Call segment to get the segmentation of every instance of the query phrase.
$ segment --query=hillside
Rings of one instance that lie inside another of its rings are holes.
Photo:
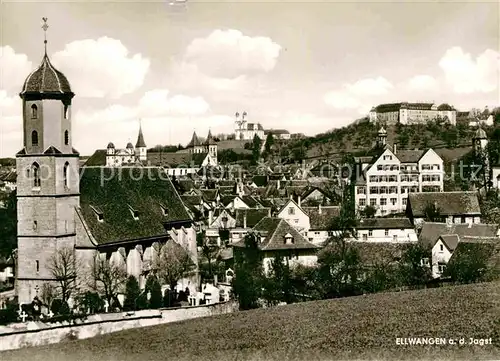
[[[324,157],[331,154],[335,154],[345,152],[358,153],[362,154],[372,148],[375,144],[380,126],[374,124],[367,121],[359,121],[348,126],[336,129],[302,140],[292,141],[287,144],[291,153],[298,147],[303,147],[308,158]],[[470,147],[475,130],[468,127],[462,124],[455,126],[451,126],[430,121],[426,124],[389,126],[385,128],[387,132],[387,143],[392,144],[397,143],[400,149],[426,148],[431,147],[435,149],[440,148],[457,148]]]
[[[478,284],[393,293],[377,294],[333,300],[317,301],[236,313],[120,332],[82,341],[74,341],[42,347],[7,352],[0,355],[1,360],[89,360],[163,360],[171,358],[177,360],[220,360],[233,359],[272,360],[356,359],[360,358],[399,359],[500,359],[500,283]],[[424,345],[402,346],[396,344],[396,337],[413,337],[480,338],[493,338],[493,346]]]

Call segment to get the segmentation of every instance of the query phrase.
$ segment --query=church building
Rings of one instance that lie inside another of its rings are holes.
[[[240,115],[238,112],[234,115],[236,116],[235,125],[235,140],[252,140],[256,134],[261,140],[265,139],[264,129],[260,123],[248,123],[247,118],[247,112],[244,112]]]
[[[72,147],[72,101],[75,96],[65,75],[52,65],[47,54],[47,40],[41,64],[26,79],[20,93],[23,112],[23,149],[16,154],[17,184],[18,256],[16,277],[16,292],[20,304],[29,303],[40,293],[44,284],[58,285],[52,268],[54,255],[61,249],[70,249],[84,267],[78,274],[85,288],[86,267],[90,266],[97,256],[122,267],[129,274],[136,275],[142,287],[158,248],[170,242],[176,247],[183,247],[197,266],[196,232],[193,226],[193,221],[175,188],[164,170],[154,167],[116,167],[104,166],[79,169],[79,153]],[[144,138],[140,129],[135,153],[140,160],[146,156]],[[197,273],[187,279],[179,281],[178,287],[188,287],[194,292],[197,285]],[[48,28],[45,21],[44,30]]]
[[[119,166],[135,164],[139,162],[145,162],[147,159],[147,148],[145,143],[141,125],[139,128],[139,132],[135,148],[131,142],[128,142],[125,149],[116,149],[114,144],[111,142],[108,144],[106,152],[106,166],[111,167],[119,167]]]

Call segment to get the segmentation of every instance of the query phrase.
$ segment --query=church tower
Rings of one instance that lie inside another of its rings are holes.
[[[382,127],[381,127],[378,132],[378,135],[377,144],[379,147],[383,147],[386,145],[387,141],[387,131]]]
[[[488,138],[486,133],[480,126],[473,137],[473,148],[476,156],[480,159],[482,163],[485,168],[484,173],[486,178],[484,182],[489,182],[491,168],[490,165],[487,146],[488,146]]]
[[[140,123],[138,138],[137,139],[137,140],[135,148],[136,156],[141,162],[147,160],[147,149],[142,130],[142,127]]]
[[[19,298],[19,303],[29,303],[41,291],[43,283],[55,281],[49,269],[51,260],[57,249],[67,247],[74,251],[75,237],[75,207],[79,207],[79,153],[72,147],[71,120],[71,107],[74,94],[66,77],[52,65],[47,54],[47,41],[45,36],[45,52],[40,65],[27,77],[19,95],[22,99],[24,144],[22,150],[16,154],[17,180],[18,256],[16,282],[16,292]],[[43,18],[44,23],[42,28],[46,32],[48,28],[47,19]]]
[[[205,146],[207,151],[209,155],[213,157],[215,161],[215,165],[217,165],[218,164],[217,159],[217,144],[212,135],[211,130],[209,130],[207,138],[205,142]]]

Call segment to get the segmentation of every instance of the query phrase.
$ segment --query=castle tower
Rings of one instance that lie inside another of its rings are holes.
[[[207,138],[205,142],[205,146],[209,154],[216,159],[217,159],[217,144],[214,139],[212,135],[211,130],[209,130]]]
[[[141,124],[140,124],[138,137],[135,148],[136,157],[141,161],[146,161],[147,159],[147,149],[142,131],[142,127]]]
[[[16,292],[19,298],[19,303],[29,303],[40,292],[43,284],[53,282],[54,278],[49,269],[51,259],[58,248],[68,247],[74,251],[75,239],[75,208],[79,206],[79,153],[72,147],[71,120],[71,105],[74,94],[66,77],[52,65],[47,54],[47,41],[45,36],[45,52],[40,65],[26,79],[19,95],[22,99],[24,144],[22,150],[16,154],[17,182],[18,254],[16,281]],[[43,27],[45,33],[48,27],[45,17]]]

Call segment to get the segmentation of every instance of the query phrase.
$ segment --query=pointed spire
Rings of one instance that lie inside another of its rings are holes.
[[[201,143],[196,133],[194,130],[192,138],[188,145],[186,146],[189,147],[200,146],[201,144]]]
[[[139,120],[140,124],[139,128],[139,132],[136,144],[136,148],[146,148],[146,144],[145,143],[143,134],[142,129],[142,122],[143,121]]]
[[[44,31],[44,40],[45,56],[47,56],[47,31],[49,27],[47,23],[48,18],[44,17],[42,19],[44,23],[43,22],[42,28]]]
[[[213,138],[210,128],[208,134],[206,141],[205,140],[205,145],[214,145],[216,144],[214,139]]]

